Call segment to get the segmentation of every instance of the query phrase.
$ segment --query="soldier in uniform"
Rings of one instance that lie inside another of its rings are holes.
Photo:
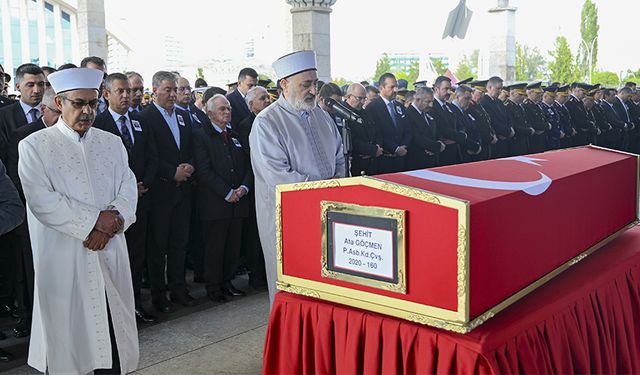
[[[558,110],[554,107],[556,95],[557,86],[548,86],[543,89],[544,92],[540,106],[545,117],[546,122],[550,124],[550,129],[548,133],[548,149],[551,150],[560,148],[560,141],[565,138],[565,134],[561,126],[561,119]]]
[[[570,113],[565,104],[568,100],[569,96],[569,85],[565,85],[558,87],[556,94],[556,98],[554,103],[554,107],[560,116],[560,127],[565,136],[559,140],[559,148],[567,148],[572,146],[573,142],[573,137],[578,133],[573,126]]]
[[[586,110],[586,114],[589,122],[593,124],[595,128],[595,132],[590,132],[586,133],[588,138],[587,139],[588,144],[597,144],[598,142],[597,140],[601,134],[601,130],[597,123],[595,114],[593,110],[595,104],[595,100],[594,96],[595,92],[591,90],[587,90],[583,99],[583,102]]]
[[[480,102],[487,90],[486,89],[487,80],[481,81],[477,80],[469,83],[470,87],[473,87],[472,99],[468,111],[471,116],[475,119],[477,128],[480,134],[480,138],[482,150],[477,156],[477,160],[487,160],[492,158],[492,146],[496,144],[499,139],[491,125],[491,117]]]
[[[612,125],[608,122],[602,103],[603,90],[598,83],[593,90],[594,104],[592,108],[592,111],[596,121],[596,126],[600,129],[601,133],[597,138],[596,144],[599,146],[610,148],[612,147],[612,140],[616,137],[612,137],[613,131]]]
[[[548,135],[551,128],[551,124],[547,120],[540,105],[543,92],[540,81],[527,85],[527,98],[525,98],[522,105],[525,111],[529,125],[534,128],[534,133],[530,138],[529,153],[540,153],[546,151],[548,148]]]
[[[511,125],[515,131],[515,136],[511,145],[511,155],[514,156],[523,155],[529,153],[529,139],[535,132],[534,128],[529,125],[525,111],[522,105],[524,99],[526,83],[520,83],[509,86],[508,87],[510,94],[508,99],[506,100],[505,105],[507,116]]]

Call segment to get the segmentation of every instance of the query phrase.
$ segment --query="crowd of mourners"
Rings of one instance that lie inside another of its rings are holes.
[[[93,56],[83,59],[79,67],[99,69],[103,77],[97,100],[78,101],[54,91],[47,77],[54,72],[77,67],[69,63],[55,69],[27,63],[18,67],[13,78],[0,67],[0,158],[23,203],[26,203],[19,171],[21,140],[58,123],[64,100],[77,110],[94,109],[91,126],[119,136],[126,150],[129,167],[137,182],[136,221],[125,230],[137,322],[151,323],[180,306],[191,306],[195,302],[189,291],[191,283],[205,283],[208,298],[217,304],[247,294],[232,283],[237,274],[248,274],[250,288],[263,291],[267,287],[264,258],[258,234],[249,139],[255,117],[282,94],[279,83],[260,78],[253,68],[243,68],[229,88],[210,86],[200,77],[191,88],[190,80],[177,72],[159,71],[152,76],[149,90],[139,72],[109,73],[103,59]],[[635,153],[640,152],[640,92],[633,81],[618,89],[583,83],[538,82],[505,84],[501,77],[454,82],[442,75],[433,82],[414,82],[410,91],[406,80],[397,80],[392,73],[384,73],[374,83],[362,82],[342,86],[321,82],[307,91],[317,98],[318,106],[329,114],[342,138],[347,175],[356,176],[390,173],[535,153],[590,144]],[[34,296],[34,258],[27,220],[0,238],[0,317],[17,319],[11,334],[19,338],[30,335]],[[100,251],[108,242],[97,235],[86,240],[85,247]],[[141,296],[144,287],[150,289],[152,312]],[[17,95],[5,96],[9,84],[13,84]],[[10,360],[12,355],[0,349],[0,360]],[[193,269],[193,279],[186,280],[186,269]],[[0,340],[7,336],[0,330]]]

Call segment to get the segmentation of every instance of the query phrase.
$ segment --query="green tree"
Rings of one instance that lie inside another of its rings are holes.
[[[479,54],[479,49],[475,49],[470,56],[464,55],[459,64],[454,74],[459,79],[464,79],[475,76],[477,74]]]
[[[527,81],[542,80],[545,78],[546,66],[546,62],[540,51],[536,48],[530,48],[529,46],[516,43],[516,60],[515,65],[516,81]]]
[[[346,78],[341,77],[337,77],[332,79],[332,82],[341,87],[346,84],[349,84],[349,86],[352,82],[345,79]]]
[[[582,76],[586,78],[593,73],[597,62],[598,44],[598,34],[599,30],[598,17],[598,9],[592,0],[585,0],[581,13],[580,31],[582,40],[578,53],[579,58],[578,59]],[[591,65],[589,65],[589,60],[591,56]]]
[[[608,71],[593,71],[592,82],[600,83],[602,86],[610,88],[617,88],[620,84],[620,79],[616,73]]]
[[[418,79],[419,73],[419,61],[417,60],[412,62],[410,67],[408,71],[401,71],[393,72],[397,79],[403,79],[407,80],[408,84],[408,89],[413,91],[414,87],[413,83]]]
[[[442,59],[439,59],[431,58],[432,63],[438,75],[444,75],[448,68],[444,63]]]
[[[548,66],[550,74],[550,81],[558,81],[564,83],[572,82],[576,78],[576,73],[574,65],[574,59],[566,37],[562,36],[557,36],[555,44],[555,49],[549,53],[552,59]]]
[[[379,77],[383,74],[391,71],[390,61],[387,54],[385,52],[377,62],[376,65],[376,69],[374,75],[372,79],[374,81],[378,81]]]
[[[202,67],[198,67],[197,69],[196,78],[200,78],[204,79],[204,72]]]

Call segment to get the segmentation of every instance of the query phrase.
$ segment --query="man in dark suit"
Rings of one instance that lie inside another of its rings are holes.
[[[106,63],[101,57],[95,56],[89,56],[84,58],[81,62],[80,67],[90,68],[99,70],[103,72],[106,79],[107,72],[107,68]],[[103,86],[101,86],[99,92],[99,102],[98,106],[96,110],[96,114],[99,114],[107,110],[109,105],[102,92],[103,90]]]
[[[344,102],[342,104],[349,109],[356,113],[363,119],[362,123],[349,120],[344,120],[351,132],[351,142],[352,146],[350,171],[352,176],[373,175],[378,174],[378,162],[383,152],[382,146],[383,141],[381,135],[377,132],[376,127],[363,108],[366,99],[366,89],[362,84],[354,83],[347,88]]]
[[[449,106],[453,112],[456,120],[456,129],[465,133],[467,136],[464,142],[459,145],[462,156],[462,162],[479,161],[478,156],[482,149],[481,144],[480,133],[478,129],[476,119],[467,112],[471,103],[472,90],[469,86],[461,85],[455,89],[455,97]]]
[[[433,89],[426,87],[417,87],[413,103],[407,108],[407,115],[412,128],[412,136],[407,158],[407,170],[414,170],[435,167],[438,165],[438,155],[448,147],[439,139],[435,120],[428,112],[432,108],[434,99]]]
[[[185,259],[189,233],[191,209],[191,185],[190,178],[195,171],[192,160],[192,129],[186,112],[175,108],[177,92],[176,76],[172,72],[160,71],[153,75],[152,84],[155,101],[140,113],[141,122],[146,124],[150,129],[158,151],[158,168],[151,193],[150,232],[148,238],[149,242],[147,255],[153,305],[159,312],[170,312],[174,308],[165,295],[164,271],[166,266],[171,300],[176,303],[188,306],[193,304],[193,298],[187,292],[185,281]]]
[[[515,135],[515,131],[509,122],[504,104],[499,98],[503,87],[503,81],[500,77],[494,76],[487,81],[486,87],[487,93],[482,98],[480,103],[489,115],[491,122],[491,126],[494,130],[498,139],[496,143],[492,145],[492,158],[502,158],[510,155],[511,151],[511,146],[512,140]]]
[[[406,170],[406,156],[408,152],[408,146],[411,141],[411,128],[407,118],[404,106],[395,100],[396,94],[397,81],[394,75],[390,73],[384,73],[379,80],[379,87],[380,95],[369,103],[365,109],[368,116],[375,125],[378,132],[382,138],[383,155],[378,159],[378,173],[393,173]]]
[[[433,88],[435,100],[430,113],[435,119],[438,130],[439,137],[447,146],[443,152],[439,155],[439,165],[450,165],[462,162],[461,148],[465,143],[467,139],[467,135],[464,130],[456,125],[456,117],[448,102],[451,96],[451,80],[447,77],[443,76],[439,76],[436,80]]]
[[[135,313],[138,321],[151,323],[157,321],[156,317],[147,313],[142,306],[141,293],[142,276],[146,259],[146,244],[150,205],[149,189],[151,189],[154,182],[157,169],[157,153],[155,144],[152,138],[151,131],[146,124],[140,121],[137,116],[129,112],[131,91],[129,81],[125,75],[120,73],[114,73],[107,76],[104,82],[104,95],[109,104],[109,108],[97,116],[93,126],[112,133],[120,137],[128,153],[129,166],[136,176],[138,189],[138,202],[136,210],[136,222],[129,227],[125,233],[128,248],[135,302]]]
[[[131,71],[126,73],[129,83],[131,91],[130,100],[130,105],[129,112],[133,113],[137,113],[142,111],[142,101],[144,94],[144,81],[141,75],[135,71]]]
[[[243,68],[239,73],[238,77],[237,88],[227,95],[227,96],[232,108],[232,116],[231,123],[233,128],[234,128],[251,113],[244,98],[247,92],[252,88],[258,84],[258,74],[253,68]]]
[[[0,235],[3,235],[17,227],[25,218],[25,210],[23,205],[15,188],[10,179],[6,174],[4,165],[0,160]],[[0,348],[0,362],[7,362],[12,360],[13,356],[11,353],[7,352]],[[7,337],[0,331],[0,339],[4,339]]]
[[[198,180],[197,193],[203,229],[207,228],[203,236],[205,247],[205,270],[207,295],[214,302],[226,302],[227,297],[245,295],[245,293],[235,288],[232,283],[239,260],[242,231],[242,222],[249,212],[249,201],[246,196],[253,184],[248,155],[243,150],[237,133],[228,126],[231,119],[231,110],[229,101],[223,95],[216,95],[207,102],[207,112],[212,124],[197,131],[194,137],[194,153]]]
[[[30,333],[32,309],[33,303],[34,277],[33,258],[27,222],[26,220],[14,230],[14,244],[16,252],[15,257],[16,262],[15,267],[15,288],[19,319],[13,330],[14,337],[27,337]],[[9,145],[7,172],[17,189],[23,203],[26,203],[18,173],[18,142],[35,132],[53,125],[57,122],[61,112],[56,108],[54,100],[55,92],[48,87],[45,91],[39,107],[42,114],[41,118],[34,122],[20,127],[12,133]]]
[[[585,90],[588,90],[590,86],[582,83],[573,83],[571,86],[572,93],[567,102],[566,106],[570,114],[574,127],[578,133],[573,138],[573,146],[581,146],[593,143],[598,132],[595,121],[588,118],[587,111],[582,100],[585,95]]]
[[[4,135],[3,140],[8,141],[12,132],[22,126],[39,119],[41,115],[39,107],[45,87],[45,81],[44,74],[41,68],[34,64],[22,64],[16,71],[15,83],[17,91],[20,91],[20,100],[10,105],[4,107],[0,109],[0,132]],[[5,164],[7,163],[8,144],[4,143],[0,145],[0,157]]]
[[[249,271],[249,283],[255,290],[266,290],[267,285],[263,252],[258,232],[254,190],[250,190],[246,198],[249,203],[249,211],[248,215],[243,222],[242,248],[241,253],[245,254]],[[256,116],[271,104],[271,98],[268,92],[264,87],[256,86],[248,91],[244,99],[252,113],[242,121],[235,130],[238,135],[243,149],[250,159],[250,153],[249,136]],[[251,170],[252,177],[253,179],[253,171]]]
[[[624,121],[627,126],[627,135],[628,141],[624,142],[623,146],[623,150],[626,151],[634,152],[636,148],[634,144],[634,140],[636,139],[635,125],[633,122],[627,103],[633,91],[628,87],[625,86],[618,90],[618,92],[613,103],[613,107],[616,112],[620,118]]]
[[[40,67],[34,64],[23,64],[16,69],[15,86],[20,93],[20,100],[0,109],[0,159],[4,164],[8,165],[9,142],[15,130],[37,120],[41,117],[40,104],[45,87],[44,73]],[[14,307],[14,284],[17,266],[17,258],[22,252],[20,246],[16,245],[15,234],[12,232],[0,237],[0,249],[8,249],[12,251],[0,251],[0,306],[6,314],[15,315]]]
[[[622,145],[628,142],[628,124],[619,116],[618,112],[614,109],[614,105],[617,99],[615,89],[605,89],[603,92],[603,100],[601,103],[601,107],[607,121],[613,128],[609,133],[609,144],[613,149],[623,150]]]
[[[194,131],[201,128],[210,122],[205,113],[192,104],[191,88],[188,80],[183,77],[179,77],[177,83],[177,90],[178,90],[176,102],[176,107],[188,113]]]

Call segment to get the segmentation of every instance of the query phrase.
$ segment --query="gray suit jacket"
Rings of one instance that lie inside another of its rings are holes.
[[[13,183],[7,175],[4,164],[0,160],[0,235],[4,234],[12,230],[23,222],[25,214],[24,208],[17,191]]]

